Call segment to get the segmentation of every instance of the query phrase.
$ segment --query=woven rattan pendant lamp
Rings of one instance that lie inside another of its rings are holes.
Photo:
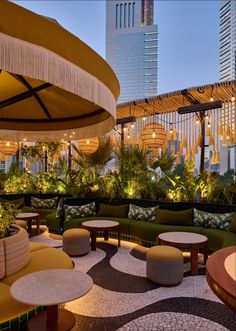
[[[152,123],[146,125],[142,131],[141,140],[144,147],[154,150],[163,147],[167,139],[167,135],[163,126],[160,124],[156,122],[152,122]]]

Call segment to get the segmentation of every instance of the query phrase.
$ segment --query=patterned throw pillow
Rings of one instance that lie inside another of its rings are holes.
[[[198,226],[208,227],[213,228],[222,229],[220,230],[230,231],[231,220],[233,215],[233,213],[226,213],[222,214],[214,213],[210,213],[194,209],[194,224]]]
[[[58,219],[62,219],[62,221],[65,217],[64,212],[64,200],[62,199],[60,199],[57,207],[56,214],[56,218]]]
[[[154,207],[150,207],[146,208],[141,207],[131,204],[130,205],[129,211],[128,215],[128,218],[145,221],[151,222],[155,221],[156,217],[156,211],[159,206]]]
[[[58,198],[57,197],[48,199],[41,199],[34,197],[32,197],[31,200],[31,205],[33,208],[40,209],[44,209],[42,208],[48,209],[52,209],[57,207]]]
[[[88,204],[79,206],[64,205],[65,221],[67,222],[76,217],[79,218],[87,217],[92,216],[96,214],[96,211],[95,202],[93,202]]]

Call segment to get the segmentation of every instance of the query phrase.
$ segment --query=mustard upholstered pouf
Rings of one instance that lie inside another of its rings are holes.
[[[173,286],[178,284],[182,282],[183,276],[183,256],[182,252],[178,249],[170,246],[166,246],[155,246],[150,248],[147,253],[146,258],[146,264],[147,278],[154,282],[159,284],[163,286]]]
[[[74,228],[75,229],[70,229],[65,231],[63,234],[63,249],[68,255],[73,256],[80,256],[88,254],[90,250],[90,233],[88,230],[84,229]]]

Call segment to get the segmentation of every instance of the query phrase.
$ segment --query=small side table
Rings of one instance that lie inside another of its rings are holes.
[[[188,232],[166,232],[161,234],[160,234],[157,239],[157,243],[160,244],[158,245],[163,244],[179,248],[187,247],[190,251],[191,265],[191,269],[192,275],[197,275],[198,273],[198,249],[203,248],[204,260],[205,265],[208,257],[208,239],[206,236],[199,234]]]
[[[83,296],[90,290],[93,284],[92,278],[88,275],[77,270],[63,269],[50,269],[32,273],[22,277],[15,281],[11,287],[10,292],[14,299],[25,304],[28,304],[36,306],[48,306],[46,311],[40,313],[32,317],[28,324],[28,330],[31,331],[67,331],[72,329],[76,321],[74,314],[68,310],[62,309],[58,309],[58,304],[67,302]]]
[[[31,233],[32,227],[32,220],[36,220],[37,229],[37,233],[41,232],[40,231],[40,218],[38,213],[31,213],[25,212],[27,213],[19,213],[16,215],[16,219],[19,220],[23,220],[27,221],[28,231],[28,233]]]
[[[90,221],[86,221],[81,224],[81,227],[90,231],[91,241],[91,249],[92,251],[96,251],[96,235],[97,231],[104,231],[104,240],[108,240],[108,232],[110,231],[114,231],[118,233],[118,247],[120,247],[120,226],[118,222],[106,220],[92,220]]]

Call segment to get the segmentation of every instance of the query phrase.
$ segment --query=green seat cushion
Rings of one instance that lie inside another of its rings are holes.
[[[214,251],[225,247],[236,245],[236,234],[232,232],[222,230],[218,229],[210,228],[203,228],[202,233],[204,235],[208,237],[208,245],[209,249]]]
[[[59,218],[56,217],[56,211],[53,211],[53,212],[47,215],[46,218],[46,224],[49,229],[56,229],[61,230],[59,229],[63,228],[63,221]]]
[[[47,215],[54,213],[55,213],[55,209],[50,209],[44,208],[46,209],[40,208],[42,209],[32,208],[31,211],[33,213],[38,213],[40,215],[40,219],[46,219]]]
[[[0,281],[8,285],[12,285],[14,281],[30,273],[43,270],[52,269],[73,269],[73,265],[72,261],[68,255],[64,252],[55,248],[43,248],[45,249],[36,250],[30,254],[30,259],[27,265],[22,269],[16,273],[4,278]]]
[[[81,227],[81,223],[91,220],[109,220],[118,222],[120,225],[120,230],[122,234],[130,234],[130,224],[134,222],[135,221],[127,218],[103,217],[101,216],[92,216],[94,217],[76,218],[72,219],[69,221],[64,223],[64,230],[66,230],[72,228],[76,228]]]
[[[234,233],[236,233],[236,213],[234,213],[231,220],[230,231]]]
[[[175,211],[163,209],[157,209],[156,214],[156,219],[154,222],[157,224],[176,225],[188,226],[192,226],[193,224],[193,208],[189,209],[188,209],[180,211]]]
[[[142,240],[147,241],[156,242],[156,237],[160,234],[164,232],[176,231],[180,231],[197,233],[201,233],[202,229],[205,229],[201,227],[192,226],[170,225],[154,224],[156,223],[141,221],[137,221],[130,224],[130,234]]]
[[[33,208],[29,206],[23,206],[25,207],[21,208],[21,212],[32,212]]]
[[[32,197],[31,200],[31,205],[33,208],[40,209],[53,209],[57,207],[58,199],[58,197],[46,199],[42,199],[34,197]]]
[[[24,207],[25,205],[25,201],[23,197],[22,198],[16,199],[8,199],[0,198],[0,203],[5,204],[7,203],[15,205],[17,209],[20,209]]]
[[[128,216],[129,206],[128,204],[118,205],[113,205],[99,203],[99,209],[97,215],[98,216],[110,217],[127,218]]]

